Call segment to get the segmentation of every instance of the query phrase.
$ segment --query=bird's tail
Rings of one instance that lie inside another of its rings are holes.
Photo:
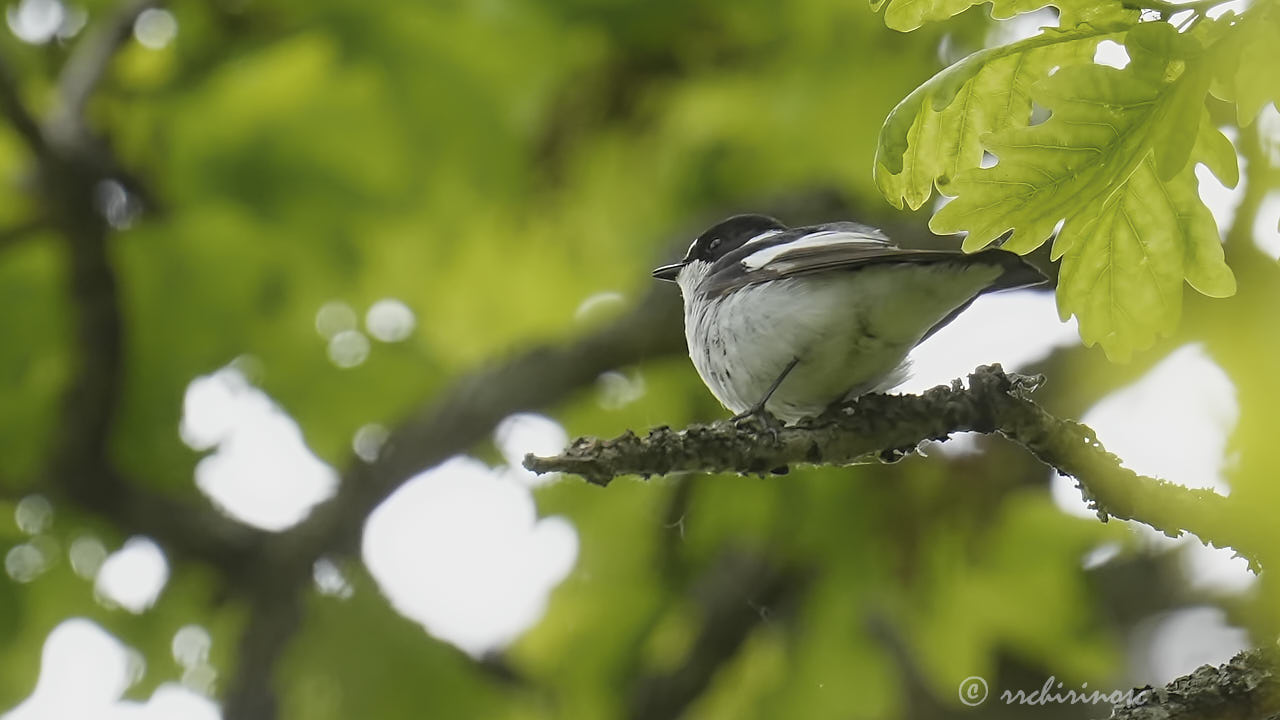
[[[970,306],[979,296],[992,292],[1038,286],[1049,281],[1046,275],[1019,255],[1008,251],[997,249],[988,249],[969,255],[954,254],[951,258],[960,257],[965,263],[1000,267],[1003,271],[995,280],[948,314],[926,332],[920,341],[927,339],[947,325]]]
[[[971,262],[999,266],[1004,272],[983,292],[989,292],[1037,286],[1048,282],[1048,277],[1033,265],[1017,254],[999,249],[988,249],[968,256]]]

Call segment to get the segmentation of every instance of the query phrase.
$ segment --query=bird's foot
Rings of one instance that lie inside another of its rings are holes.
[[[783,422],[765,408],[764,403],[760,403],[744,411],[733,416],[730,421],[736,426],[759,430],[768,433],[776,444],[779,439],[779,433],[786,426]]]
[[[778,442],[780,430],[784,427],[784,423],[766,409],[766,404],[783,381],[796,366],[801,359],[797,356],[790,361],[759,401],[745,411],[734,416],[731,421],[737,426],[753,420],[772,436],[775,446]]]

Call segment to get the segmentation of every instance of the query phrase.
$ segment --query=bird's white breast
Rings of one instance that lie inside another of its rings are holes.
[[[743,412],[759,402],[788,365],[798,357],[799,361],[765,406],[773,415],[788,421],[818,414],[833,402],[870,391],[888,389],[905,379],[905,357],[928,329],[990,282],[999,270],[977,266],[940,268],[922,265],[885,265],[856,271],[802,275],[754,284],[718,296],[704,297],[696,289],[706,275],[705,264],[686,266],[678,280],[685,298],[685,331],[691,358],[701,378],[721,403],[734,412]]]

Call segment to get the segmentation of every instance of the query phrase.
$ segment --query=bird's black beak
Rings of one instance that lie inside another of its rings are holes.
[[[652,271],[653,277],[658,279],[672,282],[676,281],[677,276],[681,269],[685,266],[684,262],[661,266]]]

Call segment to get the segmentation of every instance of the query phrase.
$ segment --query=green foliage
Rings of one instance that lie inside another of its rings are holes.
[[[1214,93],[1225,100],[1235,101],[1238,123],[1243,127],[1251,124],[1263,107],[1270,103],[1280,103],[1280,79],[1262,69],[1275,67],[1280,60],[1280,47],[1275,40],[1280,31],[1280,8],[1273,2],[1260,4],[1248,14],[1248,21],[1241,23],[1231,42],[1225,45],[1214,59],[1213,72],[1219,81]]]
[[[1181,315],[1183,280],[1210,298],[1233,295],[1237,284],[1224,261],[1216,226],[1197,194],[1193,163],[1205,163],[1224,183],[1235,185],[1237,173],[1233,147],[1210,122],[1204,103],[1212,85],[1217,96],[1236,101],[1241,124],[1247,124],[1278,91],[1271,73],[1257,72],[1276,51],[1276,4],[1263,3],[1243,16],[1203,17],[1200,7],[1184,33],[1164,21],[1140,22],[1136,13],[1086,14],[1087,21],[1066,25],[1079,14],[1075,5],[1063,9],[1061,26],[1006,46],[983,50],[944,70],[915,90],[889,115],[882,130],[875,169],[880,191],[897,206],[921,207],[936,189],[956,198],[937,211],[930,225],[937,233],[967,232],[963,248],[973,252],[1009,234],[1002,247],[1022,254],[1034,250],[1057,232],[1052,255],[1063,261],[1057,299],[1063,319],[1076,315],[1085,344],[1100,344],[1111,359],[1123,361],[1175,329]],[[1092,64],[1095,47],[1102,39],[1123,43],[1131,61],[1120,70]],[[954,14],[947,3],[914,3],[922,19]],[[1033,107],[1048,110],[1049,119],[1033,124]],[[984,152],[999,158],[994,167],[981,166]],[[1007,14],[1035,8],[992,7]],[[885,23],[898,26],[888,12]]]
[[[58,510],[52,526],[33,536],[7,532],[0,539],[6,550],[24,541],[41,549],[44,569],[24,583],[6,579],[0,583],[0,601],[6,621],[0,624],[0,704],[10,708],[31,693],[41,669],[41,648],[49,632],[69,618],[84,618],[101,626],[136,652],[145,664],[141,675],[128,690],[131,697],[146,698],[160,683],[180,681],[182,670],[175,661],[172,648],[174,634],[185,625],[202,625],[214,639],[210,660],[225,666],[240,621],[236,609],[216,604],[209,577],[202,568],[178,568],[155,604],[139,615],[96,598],[93,581],[74,571],[65,551],[75,539],[101,538],[111,551],[120,543],[111,535],[97,535],[93,520]],[[0,507],[12,516],[12,507]]]
[[[42,449],[54,423],[58,394],[68,374],[67,325],[67,301],[58,288],[64,277],[61,253],[51,245],[12,249],[0,266],[0,303],[9,308],[25,308],[23,312],[0,312],[0,337],[7,339],[7,352],[0,353],[0,382],[4,382],[3,410],[0,414],[0,482],[29,478],[44,460]]]
[[[939,0],[931,2],[926,0],[871,0],[872,11],[884,10],[884,21],[888,27],[901,31],[911,31],[917,29],[926,23],[948,19],[976,5],[982,5],[986,3],[979,0]],[[1019,14],[1037,10],[1051,4],[1046,0],[991,0],[991,17],[998,19],[1007,19]]]
[[[1278,96],[1273,73],[1277,14],[1273,0],[1178,33],[1114,2],[1064,1],[1059,28],[975,54],[935,76],[939,41],[979,48],[990,25],[966,0],[888,0],[884,24],[859,4],[838,0],[706,3],[573,0],[209,3],[176,1],[177,39],[159,51],[127,39],[89,108],[89,122],[160,201],[109,239],[126,335],[121,404],[111,423],[111,456],[128,479],[193,503],[207,503],[192,482],[199,455],[179,440],[183,393],[192,380],[234,362],[299,424],[309,447],[338,470],[351,464],[353,430],[371,421],[393,426],[469,369],[535,343],[575,336],[601,319],[578,315],[585,298],[615,292],[617,313],[650,287],[647,269],[684,247],[694,225],[728,211],[800,207],[782,219],[796,224],[842,216],[890,224],[877,190],[899,207],[923,208],[935,188],[959,196],[934,219],[939,228],[968,230],[970,250],[1014,230],[1008,246],[1026,252],[1048,239],[1059,220],[1060,308],[1079,317],[1082,335],[1119,358],[1182,323],[1179,339],[1206,340],[1240,386],[1242,417],[1232,487],[1260,516],[1276,507],[1274,417],[1276,333],[1269,274],[1237,266],[1241,292],[1212,311],[1198,298],[1182,300],[1182,281],[1214,297],[1233,292],[1214,223],[1197,198],[1193,165],[1203,163],[1230,186],[1240,178],[1235,149],[1204,105],[1205,94],[1234,102],[1242,125]],[[402,618],[357,567],[349,600],[309,591],[298,634],[276,676],[285,717],[624,717],[637,677],[680,669],[703,623],[700,593],[725,556],[748,553],[805,578],[789,603],[768,608],[689,706],[689,718],[892,717],[905,714],[917,674],[940,703],[954,704],[956,675],[995,671],[1001,657],[1100,683],[1118,676],[1121,634],[1079,557],[1099,543],[1122,540],[1120,526],[1065,517],[1049,503],[1044,468],[994,441],[973,458],[913,458],[891,467],[801,469],[786,477],[619,481],[605,491],[565,478],[536,491],[540,514],[565,516],[579,534],[578,566],[552,595],[544,617],[493,664],[479,664]],[[0,140],[0,506],[0,554],[31,540],[7,520],[21,495],[44,488],[41,477],[75,357],[67,245],[51,230],[10,239],[3,231],[41,215],[32,160],[8,128]],[[40,541],[52,549],[50,569],[27,583],[0,577],[0,708],[30,695],[47,633],[70,616],[93,619],[147,659],[131,698],[181,676],[170,648],[175,630],[193,622],[209,630],[220,692],[234,676],[245,605],[188,558],[169,557],[173,573],[156,606],[138,615],[98,602],[91,582],[70,572],[66,547],[86,532],[117,548],[126,533],[52,495],[58,520]],[[621,369],[643,394],[619,404],[592,388],[546,410],[572,434],[602,435],[721,416],[683,357]],[[351,370],[335,367],[314,325],[325,302],[346,301],[359,316],[382,297],[400,298],[418,317],[414,333],[402,343],[373,342],[368,360]],[[32,48],[8,37],[0,48],[37,112],[53,105],[56,71],[78,39]],[[1083,410],[1116,383],[1067,349],[1047,391],[1057,403]],[[1133,60],[1123,71],[1090,64],[1098,41],[1123,41]],[[1033,0],[999,0],[991,12],[1002,18],[1044,5]],[[1273,621],[1276,591],[1268,585],[1252,612]],[[114,3],[88,2],[92,26]]]
[[[1055,67],[1089,60],[1098,39],[1115,34],[1109,30],[1089,27],[1065,31],[1047,29],[1040,35],[1006,46],[981,51],[948,68],[911,93],[889,115],[880,136],[876,165],[876,178],[882,193],[897,206],[918,209],[929,199],[936,181],[939,188],[946,188],[961,170],[978,166],[982,158],[984,135],[1004,129],[1026,127],[1031,120],[1032,106],[1031,86]]]

